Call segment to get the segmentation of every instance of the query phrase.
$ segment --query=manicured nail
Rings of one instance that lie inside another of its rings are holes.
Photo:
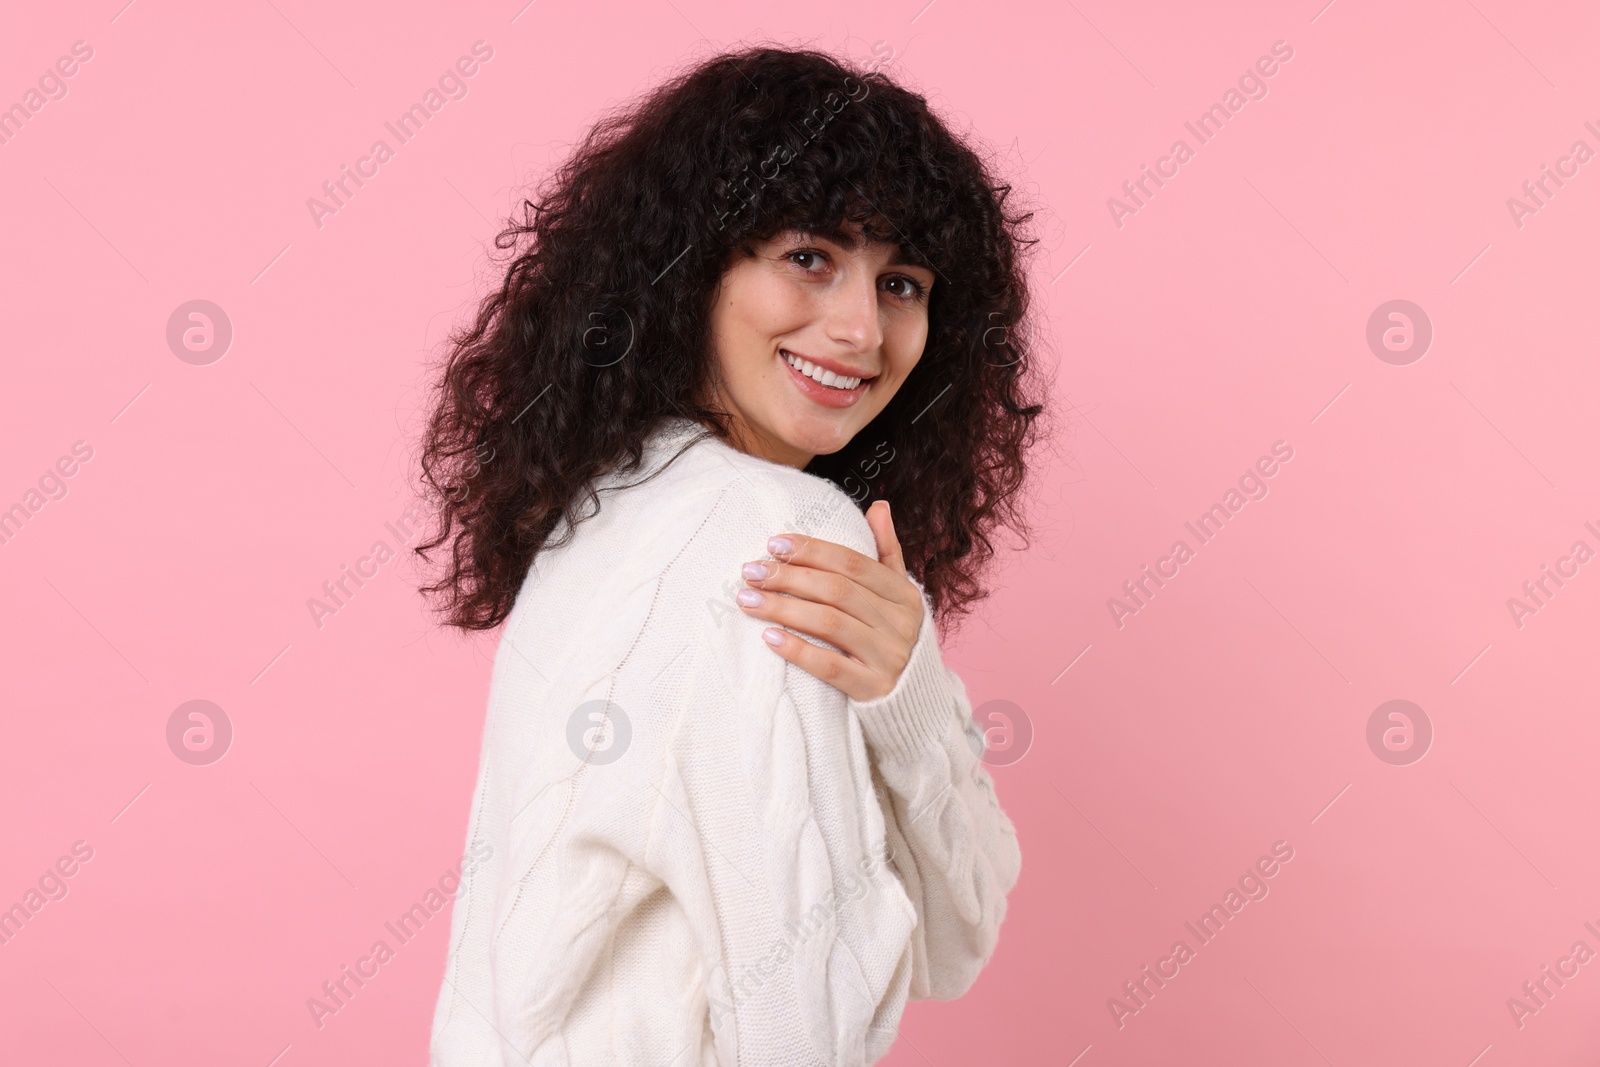
[[[782,632],[775,628],[767,628],[762,633],[763,639],[771,645],[778,646],[782,644],[784,638]]]
[[[736,599],[741,605],[749,607],[759,606],[764,599],[763,595],[759,591],[751,589],[741,589],[736,594]]]
[[[743,577],[750,580],[760,580],[770,577],[772,572],[770,567],[766,564],[761,562],[748,562],[742,566]]]
[[[786,537],[776,536],[769,539],[767,547],[771,554],[782,557],[792,553],[794,549],[792,542]]]

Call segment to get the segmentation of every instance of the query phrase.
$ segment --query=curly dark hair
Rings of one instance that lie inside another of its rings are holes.
[[[414,549],[421,556],[453,537],[450,568],[425,594],[443,594],[443,621],[466,630],[490,629],[505,620],[534,559],[566,517],[570,532],[599,504],[592,482],[603,473],[637,469],[646,439],[666,416],[690,417],[727,442],[732,417],[708,400],[715,363],[708,326],[717,283],[740,249],[788,229],[896,243],[903,256],[936,272],[924,355],[885,409],[837,453],[814,456],[805,470],[834,481],[862,506],[869,494],[889,499],[908,571],[923,584],[942,631],[986,594],[978,575],[995,551],[989,535],[1002,523],[1027,542],[1019,501],[1027,451],[1039,436],[1040,387],[1029,373],[1034,329],[1023,262],[1033,211],[1007,214],[1008,185],[931,111],[925,99],[883,75],[811,50],[755,47],[709,58],[598,122],[495,241],[513,255],[502,285],[482,300],[475,321],[453,333],[422,445],[423,500],[436,505],[437,529]]]

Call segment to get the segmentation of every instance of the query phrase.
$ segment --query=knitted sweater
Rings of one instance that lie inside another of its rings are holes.
[[[870,1065],[890,1049],[907,997],[949,999],[964,994],[992,953],[1021,860],[1014,828],[997,803],[963,682],[944,665],[923,586],[924,618],[909,661],[890,694],[859,702],[781,658],[759,637],[765,623],[735,605],[742,562],[763,557],[768,536],[794,530],[878,556],[863,512],[831,481],[734,450],[688,419],[668,419],[646,443],[643,468],[599,479],[600,508],[563,545],[564,521],[525,577],[497,649],[466,839],[483,862],[465,872],[454,903],[446,971],[432,1022],[431,1067],[726,1067]]]

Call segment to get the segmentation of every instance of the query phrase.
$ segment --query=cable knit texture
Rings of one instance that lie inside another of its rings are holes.
[[[760,639],[766,624],[735,606],[742,562],[765,558],[768,536],[793,530],[878,556],[866,517],[833,482],[733,450],[687,419],[668,419],[646,444],[645,468],[600,480],[600,508],[567,544],[540,552],[521,588],[496,654],[466,839],[489,858],[465,874],[454,903],[446,970],[432,1023],[433,1067],[736,1067],[870,1065],[889,1051],[907,998],[956,998],[968,989],[992,953],[1021,862],[1014,828],[998,804],[964,685],[943,663],[925,590],[923,623],[908,663],[890,694],[859,702],[781,658]]]

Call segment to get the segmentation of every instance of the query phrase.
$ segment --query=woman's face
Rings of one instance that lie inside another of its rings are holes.
[[[802,469],[815,455],[839,451],[886,406],[921,357],[928,332],[928,300],[935,279],[932,270],[903,262],[897,245],[867,241],[854,248],[798,231],[789,231],[752,245],[753,257],[737,251],[713,298],[711,329],[716,365],[715,398],[733,416],[735,448],[770,460]]]

